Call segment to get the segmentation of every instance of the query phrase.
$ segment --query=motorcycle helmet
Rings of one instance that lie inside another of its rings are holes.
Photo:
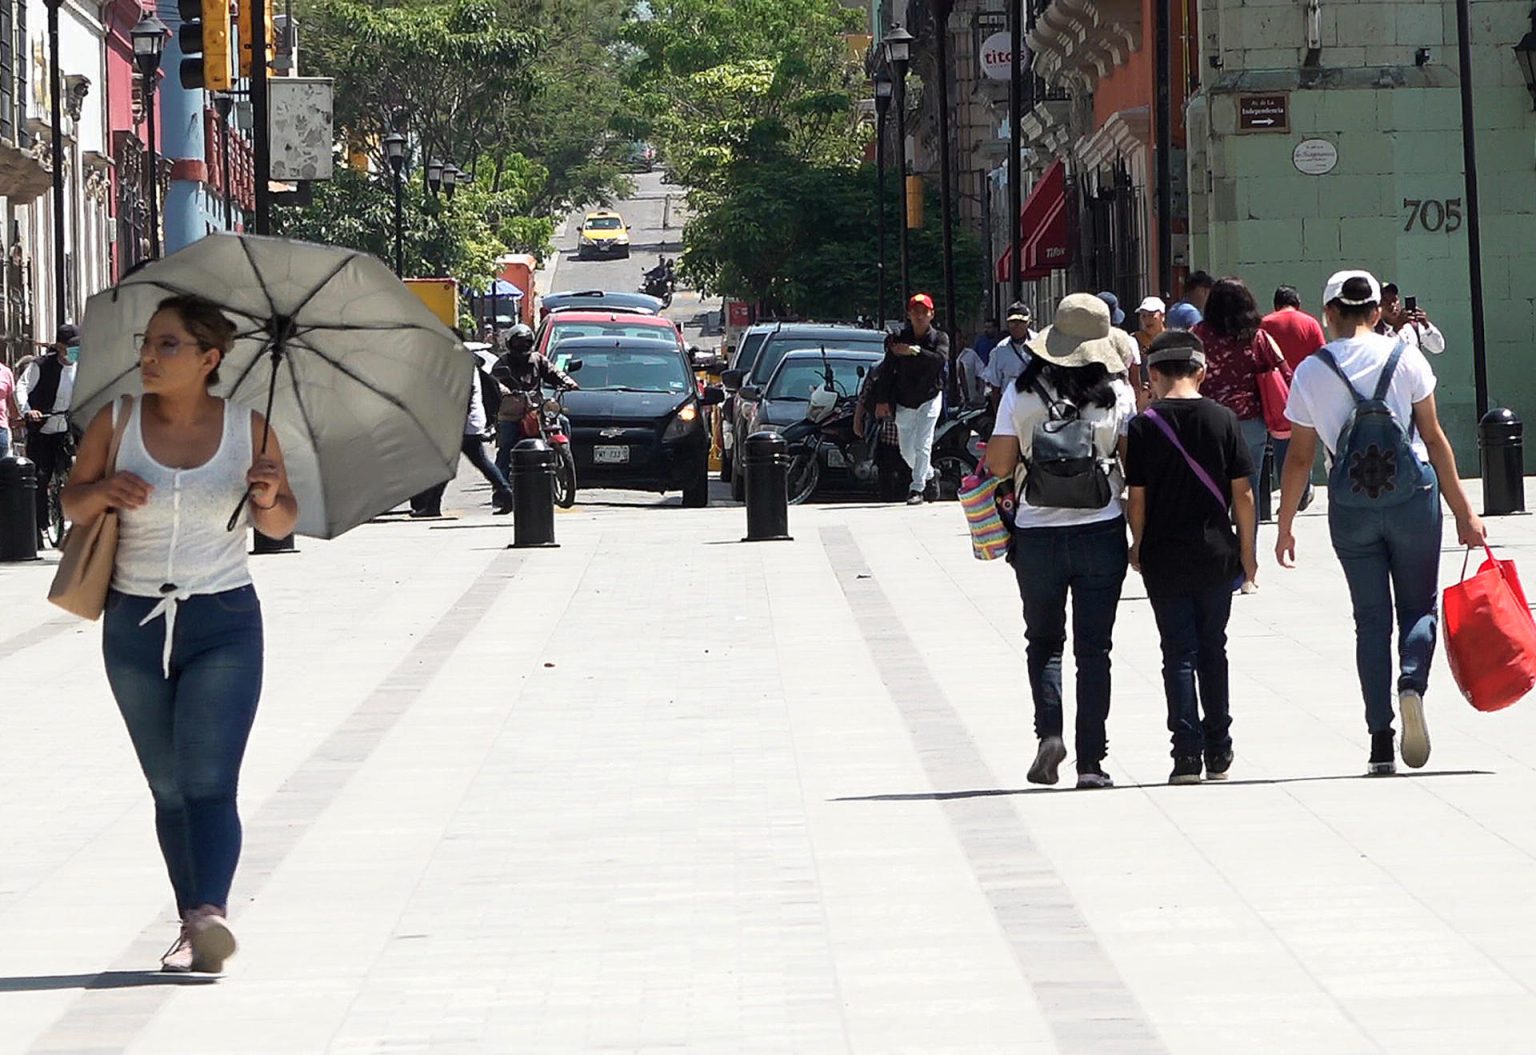
[[[519,323],[508,331],[506,338],[506,345],[509,352],[526,354],[533,349],[535,337],[533,330],[526,323]]]

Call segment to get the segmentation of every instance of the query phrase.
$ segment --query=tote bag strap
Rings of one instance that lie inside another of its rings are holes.
[[[1143,414],[1158,427],[1183,458],[1190,469],[1213,496],[1224,511],[1228,510],[1228,501],[1223,495],[1220,488],[1205,469],[1189,453],[1165,419],[1152,408],[1148,408]]]
[[[110,476],[115,472],[116,462],[121,443],[131,416],[134,403],[132,395],[123,395],[113,406],[113,433],[110,441],[107,460],[103,478]]]

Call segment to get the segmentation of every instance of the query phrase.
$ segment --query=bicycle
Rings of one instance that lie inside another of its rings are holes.
[[[60,550],[69,525],[62,504],[62,491],[69,479],[76,453],[76,440],[73,427],[68,427],[61,433],[49,435],[58,437],[60,451],[49,480],[37,480],[37,486],[46,496],[46,522],[41,532],[43,544]],[[65,419],[68,412],[60,411],[45,415],[44,421],[53,418]]]

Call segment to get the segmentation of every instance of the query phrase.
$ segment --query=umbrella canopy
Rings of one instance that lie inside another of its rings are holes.
[[[281,441],[290,480],[299,505],[297,532],[330,539],[455,474],[475,361],[451,331],[376,258],[351,250],[274,238],[219,233],[211,235],[139,271],[88,301],[71,417],[79,427],[119,394],[141,392],[136,341],[163,298],[191,293],[219,304],[237,328],[236,345],[221,364],[215,394],[264,412]]]
[[[496,279],[489,288],[480,295],[484,298],[509,298],[515,300],[521,300],[525,295],[523,290],[511,283],[501,279]]]

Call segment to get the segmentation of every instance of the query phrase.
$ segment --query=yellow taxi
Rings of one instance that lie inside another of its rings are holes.
[[[630,237],[628,228],[620,214],[612,211],[602,210],[587,213],[580,232],[577,254],[578,259],[610,257],[628,258],[630,254]]]

